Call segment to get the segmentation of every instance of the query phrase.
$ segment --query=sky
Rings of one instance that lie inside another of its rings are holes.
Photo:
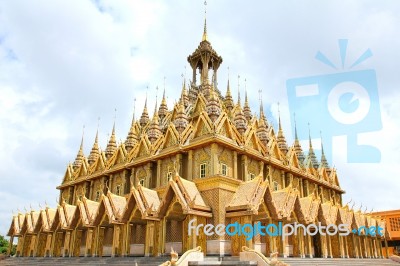
[[[160,100],[165,87],[169,108],[178,99],[184,76],[190,79],[191,71],[186,59],[196,48],[201,40],[204,20],[204,1],[93,0],[40,0],[33,2],[15,0],[0,2],[0,203],[0,236],[7,233],[13,212],[35,209],[45,206],[55,207],[59,193],[55,187],[61,183],[67,165],[75,159],[83,134],[84,152],[88,156],[98,127],[100,144],[104,150],[115,119],[117,140],[125,140],[134,111],[137,117],[141,115],[147,91],[149,109],[152,114],[157,95]],[[292,145],[294,137],[293,107],[287,87],[287,80],[317,76],[323,84],[329,75],[341,78],[349,71],[373,70],[376,85],[366,91],[377,94],[370,98],[370,106],[375,106],[373,119],[365,122],[364,131],[358,134],[351,125],[333,137],[331,165],[337,168],[340,185],[347,192],[343,197],[344,203],[353,200],[355,209],[379,210],[400,209],[398,198],[400,183],[398,179],[400,114],[400,94],[399,89],[400,47],[400,3],[396,1],[267,1],[208,0],[207,5],[207,25],[208,37],[213,47],[224,59],[218,74],[218,88],[225,94],[228,75],[235,99],[239,88],[243,96],[246,87],[252,109],[258,113],[260,89],[268,120],[276,129],[279,112],[287,142]],[[321,144],[320,131],[323,136],[329,135],[334,125],[317,110],[297,118],[297,126],[304,150],[308,149],[308,121],[314,148],[319,149]],[[380,154],[378,162],[348,162],[347,136],[356,134],[359,143],[373,145]],[[353,69],[349,66],[368,48],[373,55]],[[347,40],[346,64],[342,67],[338,40]],[[337,68],[333,68],[315,58],[318,51],[326,56]],[[349,107],[361,107],[365,95],[357,101],[349,100]],[[321,101],[320,110],[327,110],[331,104]],[[345,81],[355,82],[351,73]]]

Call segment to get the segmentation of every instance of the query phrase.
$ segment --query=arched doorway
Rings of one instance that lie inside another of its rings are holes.
[[[186,244],[184,240],[184,235],[188,233],[183,227],[186,216],[183,212],[181,204],[176,201],[170,205],[166,214],[165,219],[165,252],[168,254],[172,247],[178,254],[183,254],[186,250]]]

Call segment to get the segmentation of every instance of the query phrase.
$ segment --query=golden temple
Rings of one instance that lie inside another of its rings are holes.
[[[384,236],[350,232],[348,236],[324,234],[304,234],[303,228],[298,228],[297,234],[285,237],[256,235],[249,240],[243,235],[207,235],[200,231],[197,235],[188,233],[189,221],[194,221],[194,225],[205,224],[289,224],[300,223],[304,225],[320,223],[324,226],[346,224],[350,231],[362,227],[380,226],[385,229],[385,222],[378,217],[352,208],[342,202],[343,191],[340,186],[336,170],[329,165],[323,153],[319,163],[310,140],[308,154],[304,153],[296,134],[295,142],[290,146],[286,141],[280,119],[277,133],[266,118],[261,100],[258,116],[253,114],[246,93],[243,105],[239,97],[234,103],[228,79],[225,97],[217,87],[217,72],[223,60],[211,46],[205,23],[202,40],[195,50],[187,59],[193,71],[191,83],[183,82],[180,99],[170,110],[167,105],[165,91],[161,102],[150,118],[146,102],[139,120],[133,119],[125,141],[117,144],[114,125],[106,148],[103,152],[99,146],[97,133],[89,156],[84,155],[82,142],[74,162],[67,167],[61,185],[56,188],[60,190],[59,205],[54,209],[48,207],[14,215],[8,234],[11,244],[18,237],[17,256],[159,256],[168,253],[171,247],[180,254],[199,245],[206,255],[238,255],[243,245],[268,255],[276,251],[282,257],[382,258],[382,242]]]

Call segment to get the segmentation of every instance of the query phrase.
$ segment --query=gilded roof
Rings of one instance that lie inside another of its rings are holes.
[[[265,191],[266,186],[261,187],[262,183],[262,178],[259,176],[250,181],[242,182],[237,189],[231,200],[226,207],[227,211],[246,209],[253,209],[257,210],[263,196],[263,192]]]

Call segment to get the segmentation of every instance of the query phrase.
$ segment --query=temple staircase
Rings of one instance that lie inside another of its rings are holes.
[[[30,257],[8,258],[4,260],[0,260],[0,265],[31,265],[46,266],[55,265],[59,266],[80,265],[112,265],[151,266],[155,266],[160,264],[169,259],[169,255],[164,257],[82,257],[51,258],[35,257]],[[340,265],[347,266],[383,266],[396,265],[400,266],[400,264],[388,259],[342,259],[302,258],[280,258],[280,260],[292,266],[336,266]],[[239,261],[239,257],[205,257],[203,262],[190,262],[188,266],[203,265],[201,266],[216,265],[257,265],[256,262],[242,261],[244,262]]]

